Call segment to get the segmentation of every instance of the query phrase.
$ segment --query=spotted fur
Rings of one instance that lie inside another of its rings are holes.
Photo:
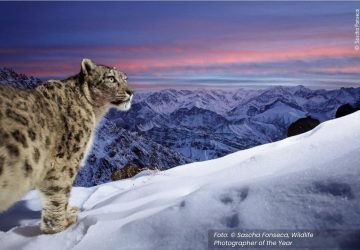
[[[0,84],[0,203],[0,211],[6,210],[27,192],[34,188],[39,191],[43,208],[42,212],[40,229],[45,233],[54,233],[62,231],[72,224],[76,222],[76,209],[68,205],[71,188],[77,173],[88,152],[96,125],[111,106],[121,110],[127,110],[131,107],[132,91],[127,85],[127,76],[114,68],[94,64],[90,59],[84,59],[81,64],[81,73],[62,81],[52,80],[45,83],[32,90],[21,90]]]

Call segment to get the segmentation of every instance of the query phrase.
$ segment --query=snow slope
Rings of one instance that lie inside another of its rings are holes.
[[[360,229],[360,111],[348,116],[323,123],[310,132],[273,143],[263,145],[239,152],[214,160],[188,164],[165,171],[142,173],[131,179],[109,183],[89,188],[73,188],[71,196],[71,203],[80,207],[79,222],[63,232],[55,235],[41,235],[38,227],[40,206],[37,192],[30,192],[9,211],[0,216],[0,249],[53,249],[72,249],[77,250],[90,249],[207,249],[207,235],[209,229],[315,229]],[[337,238],[333,246],[340,249],[349,239]]]

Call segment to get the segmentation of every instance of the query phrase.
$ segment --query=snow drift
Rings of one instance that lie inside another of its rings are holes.
[[[62,249],[97,249],[206,249],[208,245],[208,229],[312,229],[316,230],[335,229],[360,230],[360,111],[348,116],[323,123],[310,132],[273,143],[238,152],[215,160],[193,163],[177,167],[163,172],[152,172],[142,173],[132,179],[109,183],[89,188],[73,188],[71,196],[71,203],[81,208],[78,223],[65,231],[54,235],[42,235],[39,230],[40,205],[38,195],[35,191],[30,192],[10,210],[0,216],[0,249]],[[335,243],[334,248],[341,248],[345,243],[340,240]]]

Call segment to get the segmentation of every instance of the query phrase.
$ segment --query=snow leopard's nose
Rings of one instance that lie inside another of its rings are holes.
[[[130,88],[128,86],[125,91],[126,93],[127,94],[131,97],[132,96],[134,91]]]

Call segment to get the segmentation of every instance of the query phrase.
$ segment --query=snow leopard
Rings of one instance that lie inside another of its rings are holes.
[[[111,107],[126,112],[131,106],[134,91],[127,84],[127,75],[113,67],[96,64],[89,59],[82,59],[80,73],[64,80],[49,80],[33,89],[23,90],[0,84],[0,211],[5,211],[31,189],[38,189],[42,206],[40,228],[42,232],[48,234],[61,232],[77,221],[77,215],[78,208],[69,206],[69,197],[73,182],[80,168],[84,163],[92,143],[96,126]]]

